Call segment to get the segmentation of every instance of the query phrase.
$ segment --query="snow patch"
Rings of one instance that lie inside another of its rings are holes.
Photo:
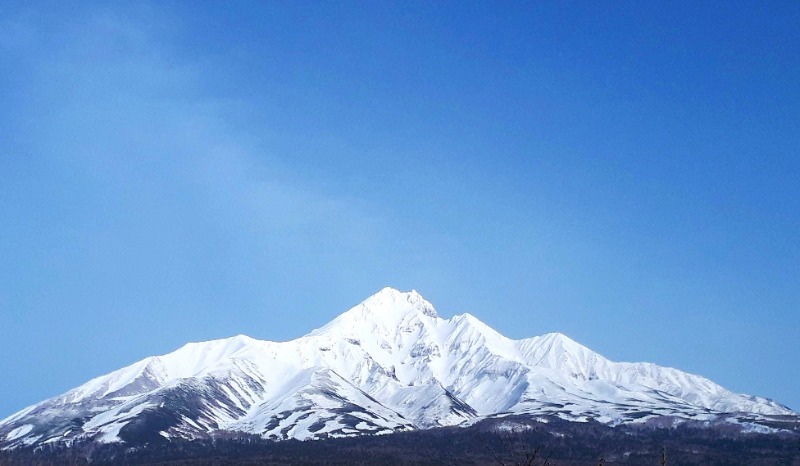
[[[31,432],[34,426],[30,424],[26,424],[19,427],[12,429],[6,436],[6,440],[9,441],[15,440],[26,435]]]

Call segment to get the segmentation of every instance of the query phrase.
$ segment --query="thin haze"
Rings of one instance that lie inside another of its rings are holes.
[[[252,2],[117,4],[22,2],[0,6],[0,349],[0,417],[150,355],[166,353],[188,342],[246,334],[271,341],[295,338],[323,324],[384,286],[419,290],[445,317],[468,311],[509,337],[521,338],[558,330],[614,360],[650,361],[703,375],[735,391],[770,397],[800,410],[800,219],[800,4],[676,3],[402,2]]]

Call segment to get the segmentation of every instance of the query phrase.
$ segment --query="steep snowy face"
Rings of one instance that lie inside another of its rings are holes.
[[[382,433],[457,424],[483,417],[513,414],[552,415],[581,422],[589,418],[612,424],[691,420],[772,425],[799,416],[794,411],[773,401],[757,397],[735,394],[704,378],[654,364],[613,362],[557,332],[522,340],[510,340],[467,313],[444,320],[417,291],[405,292],[385,288],[324,326],[296,340],[285,342],[260,341],[243,335],[221,340],[188,344],[169,354],[148,358],[21,411],[0,422],[0,448],[11,448],[88,438],[103,442],[154,442],[175,437],[190,438],[209,437],[221,432],[246,432],[273,439],[304,439]]]

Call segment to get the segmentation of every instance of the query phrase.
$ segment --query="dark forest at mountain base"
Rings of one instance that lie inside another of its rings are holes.
[[[22,449],[0,452],[0,465],[69,464],[128,464],[215,465],[236,464],[269,465],[302,464],[349,465],[359,464],[406,465],[485,465],[500,464],[497,458],[508,464],[526,464],[525,455],[536,452],[535,465],[543,465],[546,459],[553,466],[595,465],[599,464],[660,465],[665,452],[668,465],[775,465],[800,466],[800,437],[797,433],[771,434],[740,434],[721,430],[686,427],[653,429],[636,429],[628,427],[610,427],[593,421],[580,423],[551,419],[544,423],[521,418],[485,420],[468,428],[451,427],[386,435],[306,441],[271,442],[251,435],[190,441],[175,440],[136,446],[117,444],[102,444],[86,441],[68,447],[53,445],[40,448],[35,451]]]

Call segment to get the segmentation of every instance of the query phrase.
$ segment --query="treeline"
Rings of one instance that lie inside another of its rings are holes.
[[[596,422],[574,423],[554,418],[545,423],[533,422],[525,418],[506,418],[502,420],[487,420],[468,428],[443,428],[389,435],[306,441],[271,442],[249,434],[191,441],[177,440],[139,446],[116,444],[99,444],[89,441],[74,444],[70,447],[51,445],[35,450],[17,450],[0,452],[0,465],[52,465],[142,464],[187,465],[454,465],[498,465],[500,460],[512,465],[534,451],[538,456],[533,464],[540,465],[546,460],[554,466],[597,465],[659,465],[665,448],[669,465],[771,465],[800,466],[800,435],[736,435],[711,429],[686,428],[636,429],[625,427],[610,427]]]

